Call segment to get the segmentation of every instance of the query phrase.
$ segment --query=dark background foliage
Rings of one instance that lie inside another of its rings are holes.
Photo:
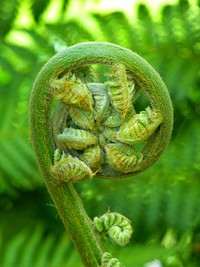
[[[108,12],[100,12],[97,8],[90,12],[83,11],[89,1],[44,0],[16,1],[1,0],[0,13],[0,161],[0,266],[5,267],[47,267],[81,266],[80,260],[59,219],[50,199],[38,169],[29,139],[28,116],[29,97],[33,82],[39,70],[48,59],[64,47],[86,41],[109,41],[129,48],[144,57],[160,73],[170,92],[174,108],[174,129],[172,139],[165,153],[157,163],[145,172],[128,180],[114,181],[93,180],[76,185],[89,215],[92,217],[100,215],[108,210],[121,212],[132,220],[134,228],[134,234],[130,244],[127,248],[118,249],[108,244],[106,246],[128,266],[147,267],[150,261],[155,263],[150,266],[195,267],[200,266],[200,179],[200,73],[200,1],[180,0],[173,4],[162,5],[156,14],[152,12],[147,4],[138,3],[128,16],[124,11],[115,10]],[[97,6],[98,0],[90,2]]]

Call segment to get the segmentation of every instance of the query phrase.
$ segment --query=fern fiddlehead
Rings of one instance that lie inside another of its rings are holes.
[[[102,258],[102,260],[101,267],[122,267],[122,265],[117,258],[113,258],[111,254],[108,252],[104,252]]]
[[[133,231],[131,224],[131,222],[124,216],[118,213],[114,212],[111,213],[109,212],[100,217],[95,217],[94,220],[94,225],[97,230],[101,233],[105,233],[108,235],[109,239],[112,243],[117,245],[120,246],[124,246],[129,243],[130,239],[132,235]]]
[[[172,131],[172,107],[168,92],[160,77],[147,62],[129,50],[113,44],[93,42],[75,45],[62,51],[47,62],[36,78],[31,95],[30,108],[30,116],[31,138],[38,162],[43,174],[48,189],[58,211],[80,255],[85,266],[99,266],[102,262],[103,253],[98,236],[93,229],[91,220],[89,219],[75,190],[71,183],[97,177],[111,179],[128,177],[143,171],[154,163],[162,153],[168,142]],[[141,91],[148,97],[149,103],[145,110],[137,113],[134,105]],[[93,64],[103,64],[108,69],[106,75],[109,81],[99,82],[98,74],[93,70]],[[115,232],[120,236],[122,243],[126,244],[126,238],[119,235],[115,224],[111,234]],[[133,145],[143,143],[142,149],[138,152]],[[105,227],[104,218],[95,218],[96,223],[102,221]],[[119,220],[119,215],[115,214],[114,219]],[[108,219],[113,219],[111,213]],[[111,240],[116,243],[116,239]]]

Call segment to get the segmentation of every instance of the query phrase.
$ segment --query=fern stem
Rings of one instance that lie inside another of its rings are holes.
[[[87,215],[80,199],[77,193],[72,184],[62,184],[56,188],[52,188],[49,190],[52,198],[56,206],[58,212],[77,250],[78,251],[84,265],[90,267],[95,266],[99,266],[101,262],[102,254],[102,250],[99,243],[98,237],[94,234],[92,223],[90,219]]]

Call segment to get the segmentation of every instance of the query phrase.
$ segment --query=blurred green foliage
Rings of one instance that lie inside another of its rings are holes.
[[[62,48],[84,41],[109,41],[129,48],[142,56],[160,73],[170,92],[174,108],[175,120],[172,140],[166,152],[157,163],[144,173],[124,181],[112,181],[94,180],[76,185],[90,217],[101,215],[108,209],[122,213],[133,221],[134,235],[130,245],[124,249],[108,248],[128,266],[149,267],[148,262],[161,262],[150,266],[195,267],[200,266],[200,160],[200,1],[192,5],[186,0],[179,0],[177,4],[163,6],[158,16],[154,18],[147,5],[141,3],[134,7],[132,19],[119,10],[110,13],[94,12],[85,12],[79,17],[70,16],[70,8],[72,1],[38,0],[23,1],[11,0],[2,0],[0,10],[0,132],[0,267],[43,267],[81,266],[79,258],[66,234],[47,193],[36,163],[29,139],[28,116],[28,105],[31,88],[38,71],[47,60]],[[60,4],[55,19],[48,19],[55,16],[49,9],[55,3]],[[76,7],[81,14],[84,1],[76,1]]]

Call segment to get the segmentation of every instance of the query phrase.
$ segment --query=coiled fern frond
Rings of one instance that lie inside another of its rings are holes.
[[[153,164],[160,156],[168,143],[172,132],[173,118],[172,104],[167,90],[161,78],[148,63],[136,54],[127,49],[110,43],[93,42],[91,43],[82,43],[63,50],[50,60],[39,73],[34,83],[30,101],[30,118],[31,140],[41,169],[49,191],[60,215],[83,261],[86,266],[98,266],[102,258],[102,248],[87,216],[79,198],[71,183],[95,176],[106,178],[124,178],[128,175],[132,175],[143,171]],[[122,246],[128,243],[132,232],[132,228],[129,221],[119,214],[109,214],[94,220],[97,230],[108,230],[109,239]],[[142,91],[149,100],[149,107],[138,115],[133,107],[138,95],[138,91]],[[94,64],[103,64],[107,70],[107,75],[111,79],[103,83],[97,83],[98,76],[92,69]],[[92,151],[97,153],[94,160],[96,171],[92,171],[86,163],[90,164],[86,159],[87,149],[94,146],[98,148]],[[111,110],[118,115],[118,127],[111,126],[107,120]],[[88,130],[86,122],[82,123],[79,112],[74,115],[73,108],[84,111],[84,119],[91,123]],[[135,152],[133,145],[144,142],[141,152]],[[107,126],[103,125],[103,121],[107,121]],[[57,104],[56,110],[52,107]]]

